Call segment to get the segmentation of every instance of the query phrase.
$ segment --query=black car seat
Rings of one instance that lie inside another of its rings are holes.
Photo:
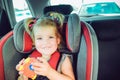
[[[73,66],[76,77],[76,80],[96,80],[97,76],[98,62],[98,48],[97,39],[95,33],[92,28],[91,26],[84,22],[80,22],[78,15],[74,14],[70,14],[72,15],[69,15],[68,22],[64,24],[64,34],[63,36],[66,41],[67,48],[70,50],[73,56]],[[16,80],[18,76],[18,74],[16,70],[15,69],[16,64],[24,57],[27,57],[30,52],[31,52],[32,49],[31,44],[31,40],[28,34],[24,31],[23,22],[25,20],[22,20],[15,25],[14,30],[5,35],[0,42],[0,74],[0,79],[3,80]],[[20,54],[22,53],[28,53],[28,54]]]
[[[12,30],[11,27],[8,17],[5,11],[5,10],[0,7],[0,39],[7,33]]]
[[[108,17],[102,16],[104,17],[95,17],[95,20],[91,20],[90,18],[90,22],[89,22],[92,26],[94,29],[98,38],[99,50],[99,64],[98,75],[98,79],[96,80],[120,80],[120,62],[119,64],[120,58],[120,16],[110,16],[112,17],[108,16],[110,17],[106,16]]]

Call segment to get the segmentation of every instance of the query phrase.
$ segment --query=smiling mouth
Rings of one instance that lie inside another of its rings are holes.
[[[43,52],[45,52],[46,53],[47,51],[48,53],[51,48],[49,47],[44,48],[46,47],[42,48]]]
[[[47,48],[42,48],[45,50],[50,49],[50,47],[45,47]]]

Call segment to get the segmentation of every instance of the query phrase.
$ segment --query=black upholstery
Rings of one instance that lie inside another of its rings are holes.
[[[0,8],[0,39],[2,37],[11,30],[11,26],[7,15],[4,9]]]
[[[98,38],[99,50],[99,65],[98,76],[98,80],[120,80],[120,61],[119,63],[120,59],[120,16],[115,16],[117,17],[103,17],[99,18],[97,17],[94,19],[92,19],[88,20],[88,23],[90,23],[94,29],[96,33]]]
[[[52,11],[52,12],[56,12],[64,14],[64,15],[68,15],[73,11],[73,7],[70,5],[56,5],[52,6],[48,6],[44,8],[44,14],[45,14]]]

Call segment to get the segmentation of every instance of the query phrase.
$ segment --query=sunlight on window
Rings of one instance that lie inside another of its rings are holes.
[[[32,17],[31,13],[27,5],[25,0],[13,0],[14,9],[15,13],[16,20],[17,22],[23,19],[30,17]],[[19,4],[21,5],[18,5]]]

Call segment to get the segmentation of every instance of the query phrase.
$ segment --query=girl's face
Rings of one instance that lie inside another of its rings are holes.
[[[35,31],[34,29],[35,43],[36,49],[43,55],[49,55],[49,56],[57,50],[58,46],[58,45],[60,42],[60,38],[57,37],[55,33],[56,33],[55,30],[55,28],[51,26],[44,26],[46,27],[41,27],[36,29]]]

